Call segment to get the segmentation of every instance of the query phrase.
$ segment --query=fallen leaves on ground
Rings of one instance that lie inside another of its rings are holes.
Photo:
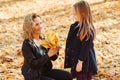
[[[72,5],[79,0],[45,0],[47,1],[41,0],[17,0],[19,1],[13,0],[1,0],[0,3],[0,54],[0,80],[23,80],[23,76],[21,74],[21,67],[23,63],[23,59],[21,49],[23,39],[22,38],[22,26],[24,18],[26,14],[35,12],[39,14],[43,20],[43,28],[46,32],[49,29],[55,30],[58,34],[59,38],[59,42],[62,47],[64,47],[60,50],[60,54],[58,58],[54,63],[53,61],[54,66],[52,67],[55,68],[64,69],[64,51],[66,39],[70,25],[70,24],[74,22],[72,10]],[[98,4],[90,5],[92,10],[93,15],[93,19],[97,34],[95,41],[94,40],[98,67],[99,68],[98,73],[98,74],[94,76],[93,80],[120,80],[120,4],[119,0],[112,1],[108,1]],[[69,72],[69,69],[65,69],[68,70]]]

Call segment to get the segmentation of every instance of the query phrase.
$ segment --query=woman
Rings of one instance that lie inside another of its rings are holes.
[[[61,48],[58,46],[55,48],[49,49],[49,50],[45,48],[44,47],[39,45],[38,41],[40,40],[40,35],[42,28],[41,23],[42,25],[41,19],[37,14],[33,13],[32,14],[28,14],[25,18],[23,26],[24,35],[24,39],[22,47],[22,51],[24,59],[24,63],[22,67],[22,73],[24,77],[25,80],[70,80],[70,77],[68,72],[60,70],[54,69],[52,69],[52,65],[51,60],[53,60],[57,59],[59,49]]]
[[[65,68],[71,68],[71,77],[73,78],[77,78],[77,80],[91,80],[93,75],[97,73],[97,69],[96,58],[95,54],[93,41],[95,37],[95,29],[92,22],[92,18],[91,11],[89,5],[86,1],[80,1],[74,4],[75,17],[76,21],[71,25],[67,40],[66,45],[65,54],[66,52],[65,57]]]

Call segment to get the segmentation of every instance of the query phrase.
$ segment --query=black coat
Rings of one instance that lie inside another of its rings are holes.
[[[88,72],[97,73],[97,69],[96,58],[94,49],[94,45],[92,40],[92,36],[91,35],[87,42],[86,40],[80,41],[77,35],[79,29],[80,28],[76,26],[78,26],[78,22],[75,22],[75,23],[71,25],[68,35],[66,43],[65,54],[65,62],[64,67],[67,68],[71,68],[72,73],[73,72],[76,72],[76,67],[78,60],[84,61],[83,62],[82,72],[84,73]]]
[[[51,60],[53,60],[57,59],[57,55],[55,55],[49,58],[48,54],[47,56],[48,49],[45,48],[41,46],[40,47],[36,46],[37,45],[33,42],[35,41],[30,41],[27,39],[25,40],[24,41],[22,47],[22,51],[24,59],[24,63],[22,67],[22,73],[25,78],[26,78],[26,77],[30,79],[28,80],[40,80],[42,74],[44,74],[52,68],[52,65]]]

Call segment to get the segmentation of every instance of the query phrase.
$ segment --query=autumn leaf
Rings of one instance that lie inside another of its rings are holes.
[[[60,51],[59,53],[60,53],[57,60],[53,62],[53,68],[55,68],[70,71],[70,69],[64,69],[65,48],[66,41],[69,29],[70,29],[70,25],[75,21],[73,13],[73,4],[80,0],[28,0],[21,0],[23,1],[17,0],[0,0],[0,80],[24,80],[24,79],[21,73],[21,69],[23,62],[24,64],[21,48],[23,40],[22,35],[23,30],[22,30],[24,18],[27,14],[35,12],[35,13],[39,14],[42,20],[42,29],[46,31],[46,39],[42,42],[41,43],[48,48],[54,47],[59,44],[63,47]],[[96,37],[94,41],[94,45],[97,59],[98,70],[98,74],[92,78],[94,79],[92,80],[120,80],[120,1],[118,0],[105,0],[105,2],[100,0],[93,1],[91,0],[87,0],[90,4],[90,5],[92,12],[93,23],[95,27],[96,31]],[[49,32],[48,30],[53,30]]]
[[[40,45],[44,46],[46,48],[54,48],[59,45],[58,44],[59,41],[58,36],[56,32],[51,30],[49,30],[44,34],[45,36],[45,40],[40,40]]]

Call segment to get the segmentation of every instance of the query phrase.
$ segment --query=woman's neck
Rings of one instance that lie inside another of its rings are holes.
[[[33,38],[37,40],[41,39],[39,38],[39,34],[33,34]]]

